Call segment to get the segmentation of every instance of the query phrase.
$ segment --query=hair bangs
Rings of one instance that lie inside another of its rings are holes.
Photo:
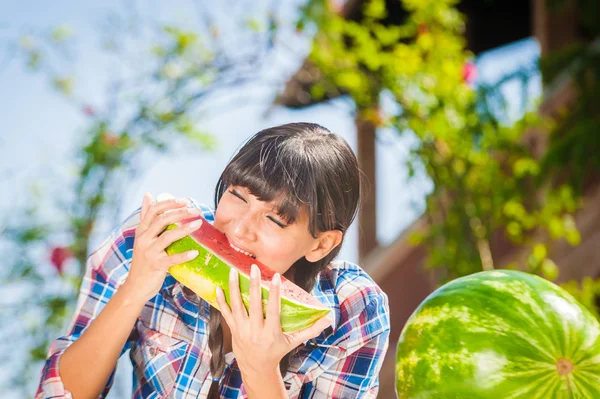
[[[273,203],[276,213],[289,224],[294,223],[305,208],[307,215],[312,215],[317,196],[316,187],[310,173],[304,173],[309,166],[306,157],[299,155],[297,151],[291,151],[276,140],[260,143],[251,143],[247,145],[260,145],[260,151],[245,151],[231,161],[224,171],[222,177],[223,183],[227,186],[239,186],[247,188],[259,201]],[[309,217],[309,229],[312,235],[316,236],[315,221]]]

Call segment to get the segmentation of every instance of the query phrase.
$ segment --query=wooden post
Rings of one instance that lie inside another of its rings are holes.
[[[549,7],[546,0],[533,0],[533,33],[540,45],[542,55],[546,55],[550,52],[561,48],[566,45],[574,43],[578,41],[578,23],[577,8],[575,0],[565,0],[564,4],[555,9]]]
[[[376,200],[375,146],[376,128],[374,121],[369,118],[365,118],[364,114],[359,113],[355,121],[357,132],[357,148],[358,146],[357,156],[361,172],[363,196],[358,216],[359,238],[359,262],[365,259],[367,254],[377,247]]]

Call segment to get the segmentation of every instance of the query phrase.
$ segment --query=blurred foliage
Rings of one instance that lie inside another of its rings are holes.
[[[107,17],[105,29],[101,29],[102,55],[116,66],[106,84],[107,102],[103,105],[93,105],[81,95],[75,73],[70,72],[77,59],[77,35],[67,24],[48,30],[30,31],[17,39],[8,49],[9,55],[21,60],[31,71],[46,77],[61,98],[81,112],[85,120],[83,132],[74,144],[73,182],[59,182],[65,186],[58,193],[59,198],[49,198],[40,181],[31,184],[32,201],[23,206],[17,203],[5,217],[2,230],[3,272],[0,276],[2,289],[16,289],[17,299],[0,304],[2,333],[16,334],[15,319],[25,327],[25,334],[19,336],[18,350],[5,351],[1,358],[6,363],[25,358],[25,364],[18,364],[0,380],[0,391],[9,387],[23,389],[24,397],[31,396],[31,388],[40,378],[35,372],[46,357],[50,342],[65,333],[65,324],[73,313],[87,258],[94,248],[90,247],[95,225],[101,220],[113,227],[118,221],[123,192],[162,153],[180,152],[182,143],[186,151],[209,152],[218,146],[218,139],[204,129],[202,121],[210,107],[212,115],[219,110],[212,105],[218,97],[259,77],[262,64],[272,50],[276,34],[275,12],[271,10],[262,18],[255,2],[245,2],[227,16],[229,37],[219,34],[218,11],[199,10],[200,24],[197,32],[184,29],[177,24],[160,23],[149,17],[116,11]],[[52,219],[41,213],[41,208],[52,208]],[[248,21],[248,14],[257,16]],[[83,75],[83,80],[95,78]]]
[[[600,113],[598,43],[575,46],[545,57],[540,62],[543,80],[546,85],[560,84],[557,77],[566,75],[577,87],[578,99],[575,106],[560,110],[559,115],[544,115],[528,106],[527,83],[539,69],[537,64],[514,72],[491,84],[472,85],[474,72],[473,55],[466,49],[464,16],[455,8],[459,0],[403,0],[402,5],[407,14],[403,22],[396,25],[384,23],[387,13],[385,0],[368,0],[363,3],[363,19],[359,22],[345,19],[329,0],[311,0],[305,6],[297,28],[317,27],[310,59],[324,75],[310,90],[313,98],[346,94],[353,99],[362,118],[384,127],[393,127],[401,135],[411,132],[420,140],[407,165],[413,177],[416,170],[424,170],[433,183],[433,192],[427,197],[425,217],[428,221],[428,229],[411,237],[411,242],[425,245],[428,253],[427,267],[438,270],[441,283],[460,276],[495,267],[523,268],[552,280],[558,279],[559,270],[548,254],[548,247],[552,240],[565,240],[575,247],[581,240],[573,215],[582,205],[582,189],[585,176],[597,175]],[[511,121],[507,102],[500,89],[504,83],[516,80],[522,84],[524,116],[515,122]],[[586,280],[583,285],[569,283],[566,287],[588,307],[595,307],[593,292],[598,292],[599,281]],[[514,263],[501,264],[502,250],[494,252],[494,244],[504,240],[522,249]],[[595,30],[600,25],[598,9],[594,2],[579,1],[578,5],[588,24]],[[381,94],[391,95],[398,105],[398,112],[385,114],[379,106]],[[531,138],[549,142],[545,152],[537,154]]]

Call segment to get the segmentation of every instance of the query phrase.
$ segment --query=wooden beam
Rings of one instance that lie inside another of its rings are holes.
[[[377,234],[376,211],[376,183],[375,150],[376,126],[373,121],[363,117],[360,112],[355,120],[357,132],[357,156],[360,169],[362,173],[362,195],[361,204],[358,217],[359,229],[359,262],[365,259],[366,255],[378,246],[376,232]]]
[[[562,48],[567,45],[575,43],[580,39],[578,33],[579,20],[577,13],[577,6],[575,0],[565,0],[563,5],[549,6],[547,0],[531,0],[533,3],[533,32],[540,45],[542,57],[550,52]]]

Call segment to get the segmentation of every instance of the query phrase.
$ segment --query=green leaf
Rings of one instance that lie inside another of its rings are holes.
[[[160,58],[163,58],[167,53],[167,51],[163,46],[155,44],[151,48],[151,53]]]
[[[362,79],[361,75],[358,71],[350,70],[341,71],[336,77],[337,83],[342,87],[351,91],[356,91],[360,89],[362,85]]]
[[[551,281],[555,281],[558,278],[559,274],[559,269],[558,267],[552,260],[548,259],[544,259],[542,263],[541,268],[542,273],[545,278]]]
[[[326,93],[325,87],[322,83],[317,83],[310,88],[310,93],[312,97],[316,99],[320,99],[324,97]]]
[[[565,235],[565,239],[573,246],[579,245],[581,241],[581,236],[579,232],[575,223],[575,220],[572,215],[566,214],[563,218],[563,223]]]
[[[526,211],[522,204],[516,200],[511,199],[506,202],[504,206],[504,214],[508,217],[517,219],[521,219],[526,215]]]
[[[46,340],[37,345],[30,349],[30,356],[31,360],[37,362],[46,360],[48,350],[50,342]]]
[[[189,49],[193,45],[198,43],[199,39],[198,35],[194,32],[190,31],[185,31],[176,27],[170,26],[164,26],[163,29],[175,42],[175,52],[177,55],[181,55]]]
[[[73,77],[67,77],[69,76],[65,77],[59,77],[54,79],[53,83],[55,88],[62,92],[62,93],[68,97],[72,96],[75,85],[75,81]]]
[[[555,216],[553,216],[550,220],[548,224],[548,228],[550,235],[553,239],[557,239],[563,236],[564,234],[564,227],[563,223],[561,219]]]
[[[520,224],[516,222],[512,221],[508,223],[506,228],[508,233],[513,240],[518,240],[521,238],[522,234],[522,229]]]
[[[36,46],[37,45],[35,40],[32,36],[28,35],[23,35],[19,40],[19,44],[23,49],[28,50],[33,50]]]
[[[253,31],[259,33],[264,32],[266,29],[265,25],[259,20],[256,18],[248,18],[246,22],[249,28]]]
[[[543,244],[537,244],[534,246],[533,253],[534,257],[541,261],[545,259],[547,255],[547,249],[545,245]]]
[[[30,69],[35,70],[39,68],[41,58],[40,53],[37,51],[31,51],[29,54],[27,65]]]
[[[186,133],[186,136],[195,142],[200,144],[204,150],[209,151],[215,151],[218,147],[218,141],[214,135],[194,129]]]
[[[516,177],[521,178],[528,174],[534,176],[539,174],[539,168],[538,163],[534,160],[530,158],[519,158],[513,166],[513,170]]]
[[[373,26],[373,32],[378,40],[382,46],[389,46],[394,44],[398,42],[402,35],[402,30],[397,26],[391,26],[387,27],[383,25],[377,24]]]
[[[56,27],[52,30],[51,35],[52,40],[56,42],[62,42],[70,38],[74,35],[74,32],[71,26],[66,24],[62,24],[62,25]]]
[[[421,244],[425,238],[425,235],[421,232],[413,232],[409,235],[408,240],[409,244],[416,246]]]
[[[364,7],[363,12],[365,16],[374,19],[384,19],[387,15],[386,2],[383,0],[370,0],[366,2]]]

